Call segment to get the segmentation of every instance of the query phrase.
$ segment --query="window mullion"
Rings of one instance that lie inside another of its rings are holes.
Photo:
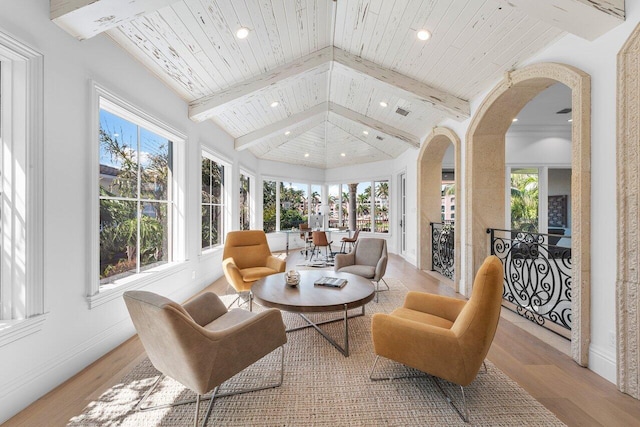
[[[137,164],[137,189],[136,230],[136,273],[141,273],[141,235],[140,237],[141,229],[142,214],[141,197],[141,184],[142,178],[141,173],[140,148],[140,126],[136,126],[137,134],[136,154]]]

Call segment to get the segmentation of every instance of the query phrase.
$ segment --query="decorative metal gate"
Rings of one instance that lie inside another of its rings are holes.
[[[503,263],[504,275],[503,305],[524,317],[565,337],[570,338],[572,316],[571,311],[571,290],[572,286],[571,265],[571,236],[559,234],[545,234],[513,230],[487,229],[491,242],[491,254],[499,257]]]
[[[441,223],[430,222],[432,240],[431,244],[432,252],[432,270],[435,271],[448,278],[454,280],[455,267],[454,262],[454,221],[446,221]]]

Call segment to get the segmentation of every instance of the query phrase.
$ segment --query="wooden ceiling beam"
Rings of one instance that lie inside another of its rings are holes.
[[[327,47],[304,57],[286,64],[209,96],[191,102],[189,106],[189,115],[190,119],[196,122],[201,122],[214,116],[216,112],[227,104],[238,99],[260,90],[267,88],[283,81],[289,78],[294,77],[311,70],[318,72],[325,72],[329,70],[331,58],[333,53],[331,47]]]
[[[329,112],[333,113],[350,120],[399,140],[414,148],[420,148],[420,142],[419,138],[406,132],[354,111],[329,101]],[[361,135],[353,135],[359,138]]]
[[[174,0],[50,0],[50,19],[69,34],[79,40],[87,39],[134,19],[174,3]]]
[[[276,138],[275,144],[280,145],[304,133],[327,120],[328,107],[328,102],[323,102],[309,109],[297,114],[292,115],[283,120],[273,123],[248,134],[236,138],[234,142],[234,148],[239,151],[246,149],[268,138]],[[291,131],[290,135],[283,135],[287,131]]]
[[[348,75],[354,73],[359,74],[369,79],[376,81],[378,85],[383,87],[383,90],[397,94],[401,97],[409,100],[422,102],[445,113],[449,117],[461,121],[470,117],[470,111],[469,102],[444,91],[440,90],[414,79],[342,50],[334,47],[333,52],[334,70]]]
[[[449,117],[459,120],[468,119],[470,112],[469,103],[467,101],[391,70],[390,70],[334,47],[327,47],[314,53],[242,82],[216,93],[191,102],[189,106],[189,118],[197,123],[210,118],[231,102],[277,84],[285,80],[313,70],[317,72],[324,72],[329,70],[332,62],[336,71],[359,76],[375,82],[384,90],[397,93],[402,97],[409,100],[422,102],[443,112]]]
[[[625,21],[625,0],[538,0],[534,1],[528,0],[500,0],[503,7],[515,7],[538,19],[558,28],[585,39],[592,41]]]

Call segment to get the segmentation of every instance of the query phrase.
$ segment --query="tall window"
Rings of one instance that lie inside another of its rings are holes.
[[[373,201],[375,218],[374,231],[378,233],[389,233],[389,184],[387,180],[374,182],[374,197]]]
[[[308,188],[308,184],[292,183],[286,183],[280,182],[280,201],[281,205],[280,226],[281,230],[289,229],[293,227],[297,227],[300,223],[307,221],[309,209]]]
[[[340,189],[341,223],[348,227],[350,216],[354,215],[356,218],[356,228],[364,232],[389,233],[389,217],[390,197],[389,184],[388,180],[381,180],[379,181],[354,183],[348,184],[341,184]],[[355,205],[351,201],[351,192],[354,191]]]
[[[330,228],[338,227],[342,226],[341,221],[342,216],[340,206],[340,185],[328,185],[328,197],[327,199],[329,207],[329,219],[328,223]]]
[[[101,100],[99,136],[99,151],[100,167],[99,186],[100,220],[100,285],[113,283],[120,279],[172,261],[171,217],[173,213],[172,187],[173,177],[172,141],[142,126],[142,121],[136,122],[135,116],[128,114],[126,118],[118,114],[120,110],[105,100]]]
[[[224,214],[225,209],[225,165],[221,162],[212,158],[208,153],[203,153],[202,158],[202,230],[201,249],[207,249],[222,244],[225,229]]]
[[[277,203],[277,196],[276,191],[277,185],[277,181],[263,180],[263,229],[265,233],[268,233],[276,231]]]
[[[537,168],[523,169],[517,169],[515,168],[511,170],[511,176],[510,180],[511,186],[511,228],[515,230],[530,232],[539,232],[539,174]]]
[[[38,331],[43,323],[45,311],[43,269],[43,186],[43,72],[43,55],[0,31],[0,169],[2,181],[0,185],[0,300],[0,337],[3,345]]]
[[[250,220],[251,222],[251,184],[252,178],[247,174],[240,172],[239,193],[239,203],[240,225],[240,230],[249,230],[251,227]]]

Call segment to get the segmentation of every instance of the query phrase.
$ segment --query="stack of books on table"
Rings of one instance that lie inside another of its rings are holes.
[[[345,279],[333,277],[329,277],[325,276],[325,277],[320,278],[315,281],[314,284],[318,286],[322,286],[340,288],[344,287],[348,281]]]

